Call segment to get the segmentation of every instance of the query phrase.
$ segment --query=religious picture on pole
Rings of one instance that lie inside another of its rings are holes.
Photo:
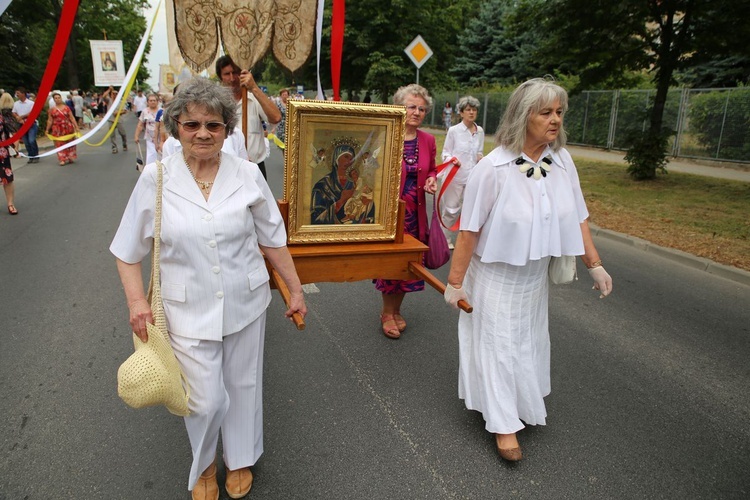
[[[125,75],[125,63],[123,53],[122,40],[90,40],[95,86],[106,87],[112,86],[117,87],[123,86]]]

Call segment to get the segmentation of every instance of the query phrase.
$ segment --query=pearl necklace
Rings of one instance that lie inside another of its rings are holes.
[[[209,193],[215,181],[201,181],[197,179],[193,171],[187,161],[183,154],[183,161],[192,177],[202,190],[207,194]],[[221,153],[219,156],[219,162],[217,168],[217,173],[221,163]]]

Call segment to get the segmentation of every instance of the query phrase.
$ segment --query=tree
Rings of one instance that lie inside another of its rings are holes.
[[[132,60],[148,23],[140,11],[149,4],[146,0],[87,0],[80,3],[64,58],[54,86],[61,89],[92,88],[94,81],[89,40],[104,40],[104,30],[110,40],[122,40],[124,56],[128,63]],[[43,75],[61,15],[63,0],[25,0],[21,2],[13,2],[3,15],[0,25],[0,44],[9,56],[8,67],[3,69],[0,81],[7,88],[23,85],[30,89],[37,89]],[[150,72],[141,64],[137,79],[146,80]]]
[[[470,19],[462,33],[458,37],[459,50],[454,65],[450,71],[459,83],[475,86],[490,84],[509,85],[519,80],[524,80],[531,76],[539,76],[539,67],[532,62],[532,58],[536,37],[532,31],[509,32],[506,28],[508,17],[514,8],[515,3],[510,0],[490,0],[481,5],[478,15]]]
[[[540,40],[536,57],[545,64],[555,64],[562,72],[579,75],[581,88],[588,88],[608,79],[626,75],[629,71],[645,69],[651,71],[656,89],[656,95],[648,116],[649,125],[645,134],[633,139],[633,146],[628,155],[631,175],[637,179],[652,179],[665,163],[667,138],[672,131],[663,128],[663,118],[668,89],[675,81],[676,72],[713,58],[740,53],[750,31],[750,23],[737,21],[745,18],[746,2],[731,0],[625,0],[618,2],[603,0],[522,0],[512,19],[516,29],[526,29],[534,24]]]

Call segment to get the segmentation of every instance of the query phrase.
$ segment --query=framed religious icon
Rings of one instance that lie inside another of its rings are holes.
[[[405,115],[404,106],[351,103],[310,100],[289,100],[287,106],[284,199],[289,203],[288,237],[289,243],[338,243],[394,240],[396,234]]]

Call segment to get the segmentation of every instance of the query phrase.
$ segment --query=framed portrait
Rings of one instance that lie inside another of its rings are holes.
[[[405,114],[404,106],[309,100],[289,100],[287,106],[284,198],[289,203],[288,234],[289,243],[338,243],[394,240],[396,235]]]

